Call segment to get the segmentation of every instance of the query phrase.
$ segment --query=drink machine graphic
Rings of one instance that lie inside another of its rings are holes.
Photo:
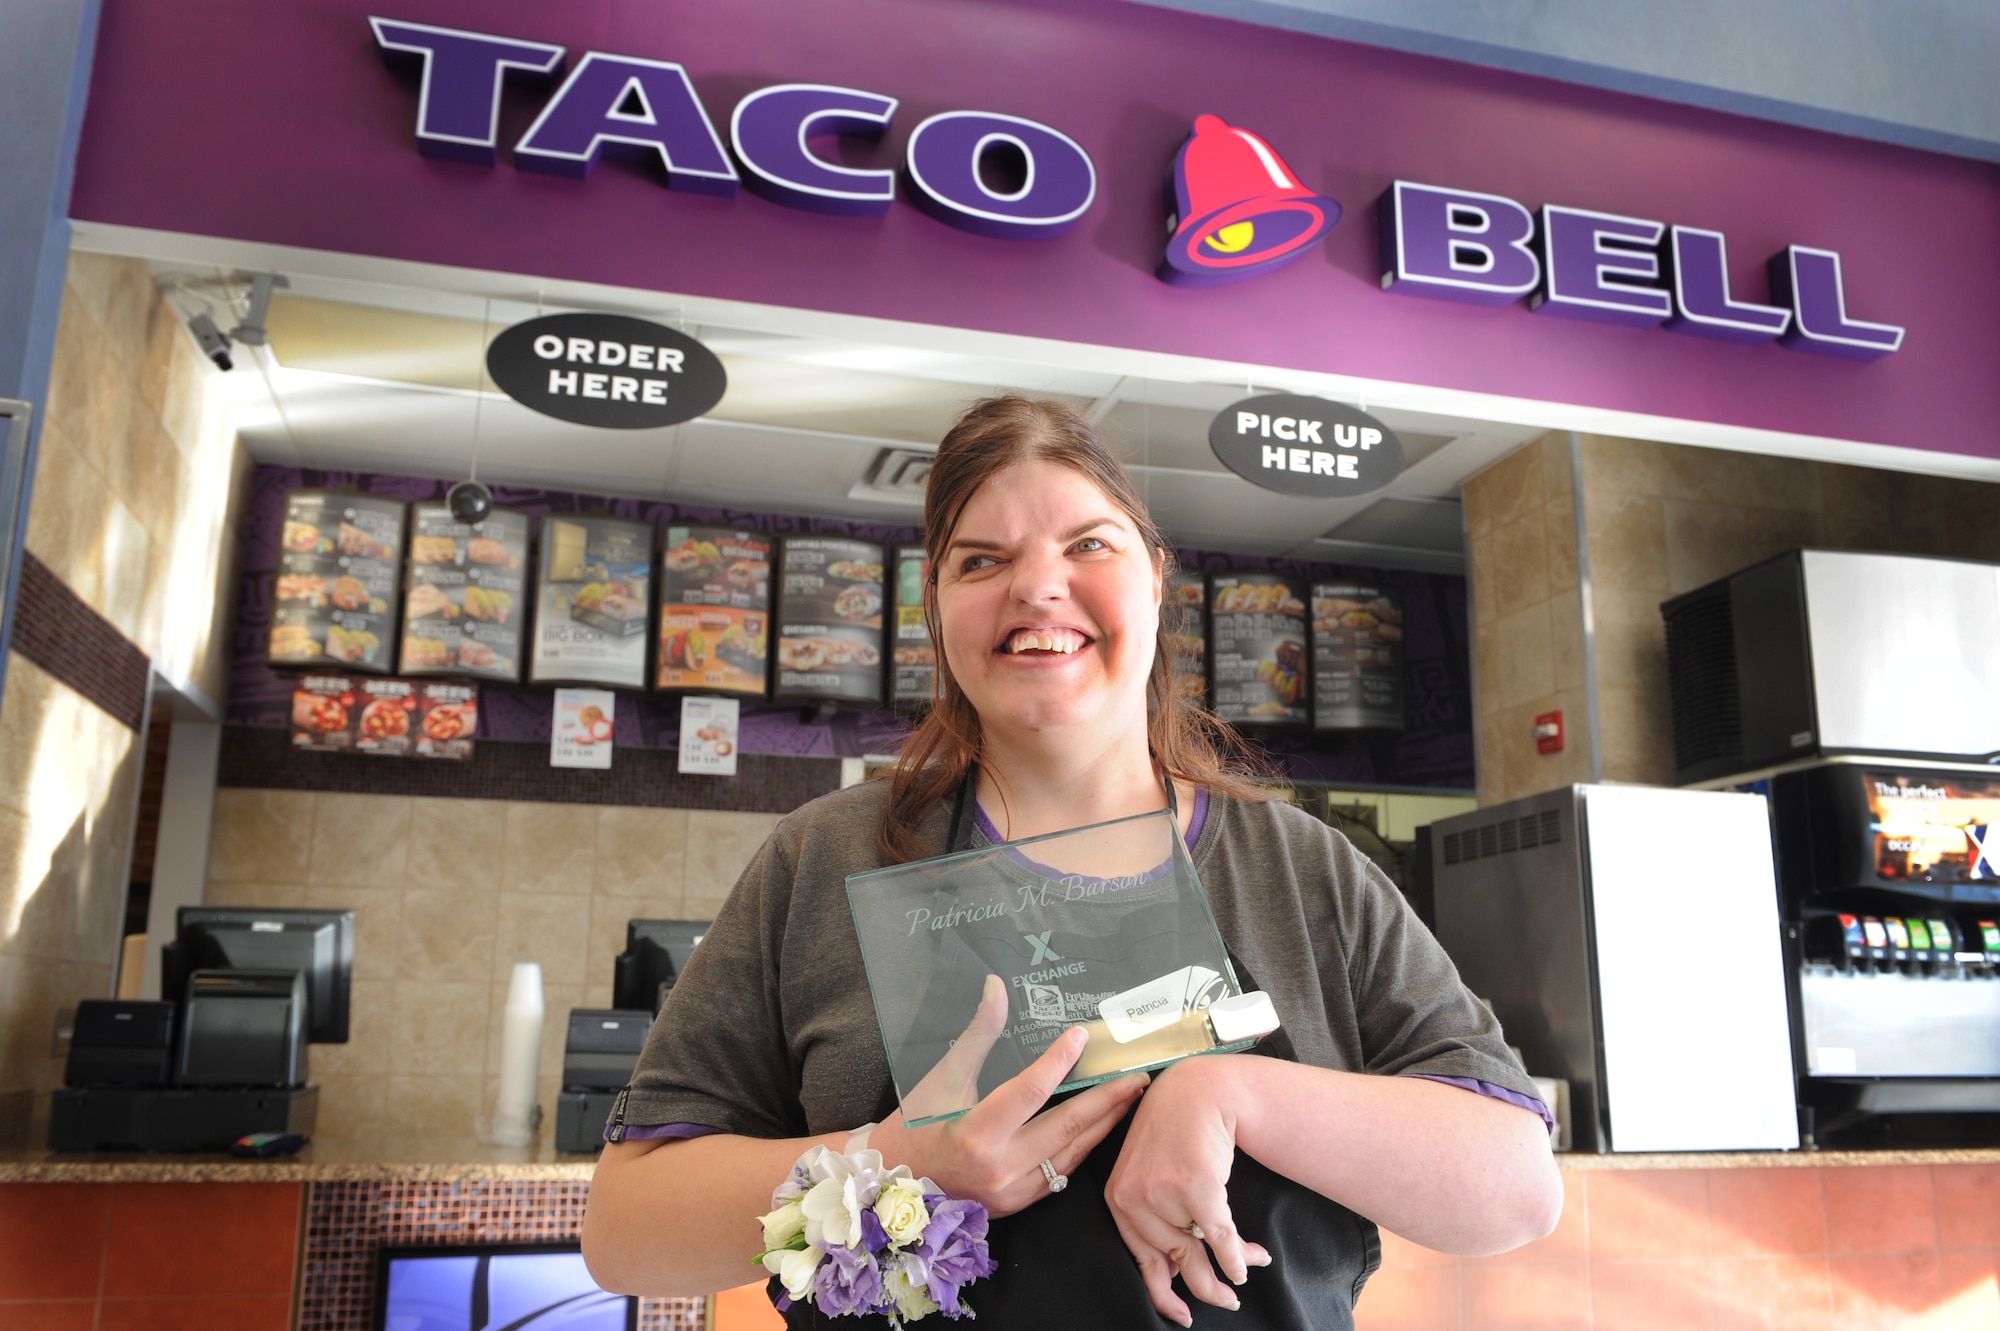
[[[1990,830],[2000,822],[2000,776],[1964,769],[1903,769],[1862,763],[1824,764],[1771,779],[1801,1102],[1808,1110],[1822,1144],[1846,1134],[1869,1138],[1897,1128],[1899,1140],[1948,1121],[1903,1116],[2000,1112],[2000,877],[1992,857],[2000,846]]]

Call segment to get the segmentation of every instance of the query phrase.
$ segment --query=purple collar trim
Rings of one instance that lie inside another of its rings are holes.
[[[1191,814],[1187,821],[1184,837],[1188,850],[1192,853],[1204,827],[1209,805],[1209,794],[1206,788],[1198,787],[1196,793]],[[974,817],[976,827],[989,843],[996,845],[1002,844],[1005,839],[983,809],[975,803]]]

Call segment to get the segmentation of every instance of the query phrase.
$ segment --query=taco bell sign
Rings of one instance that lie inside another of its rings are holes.
[[[498,164],[501,94],[508,81],[545,85],[548,99],[512,152],[515,169],[584,179],[606,155],[634,158],[659,172],[667,189],[733,197],[742,187],[789,208],[853,217],[882,216],[896,202],[898,171],[846,164],[827,151],[829,138],[880,140],[898,111],[898,99],[875,91],[802,81],[755,88],[734,107],[724,140],[681,63],[591,50],[573,62],[561,45],[377,17],[369,21],[382,57],[418,72],[416,139],[423,154],[486,165]],[[1841,254],[1796,243],[1769,259],[1764,297],[1731,289],[1725,236],[1718,231],[1546,202],[1537,209],[1503,195],[1396,179],[1377,200],[1381,287],[1388,293],[1497,305],[1524,300],[1535,313],[1799,350],[1864,362],[1901,349],[1904,327],[1859,319],[1848,310]],[[1342,204],[1299,177],[1268,138],[1213,114],[1201,114],[1173,157],[1169,236],[1156,276],[1180,287],[1206,287],[1263,276],[1309,253],[1341,220]],[[901,180],[915,206],[952,227],[1001,240],[1060,237],[1074,227],[1097,200],[1097,170],[1086,148],[1060,130],[1026,117],[974,110],[943,110],[913,126],[904,149]]]

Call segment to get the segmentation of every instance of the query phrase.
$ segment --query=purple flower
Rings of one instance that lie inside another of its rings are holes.
[[[884,1299],[882,1272],[872,1253],[837,1247],[830,1250],[817,1272],[814,1281],[814,1300],[821,1312],[830,1317],[879,1311]]]
[[[870,1208],[861,1212],[862,1245],[871,1253],[879,1253],[889,1244],[888,1236],[874,1210]]]
[[[940,1197],[931,1202],[932,1220],[926,1228],[918,1250],[928,1259],[928,1289],[932,1298],[949,1317],[961,1316],[959,1293],[963,1286],[998,1270],[988,1251],[987,1238],[989,1220],[985,1208],[976,1202],[952,1200]]]

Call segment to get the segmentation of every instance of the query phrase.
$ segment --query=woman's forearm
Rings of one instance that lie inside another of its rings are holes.
[[[770,1197],[800,1155],[817,1143],[839,1150],[846,1134],[776,1141],[723,1134],[689,1140],[608,1143],[596,1167],[582,1229],[583,1252],[593,1277],[607,1291],[655,1296],[701,1295],[762,1279],[764,1272],[750,1263],[763,1246],[757,1218],[771,1209]]]
[[[1404,1237],[1439,1251],[1475,1255],[1507,1250],[1548,1234],[1561,1214],[1562,1188],[1543,1122],[1530,1112],[1502,1101],[1420,1078],[1340,1073],[1253,1055],[1232,1059],[1223,1096],[1241,1149],[1267,1167],[1335,1200]]]

